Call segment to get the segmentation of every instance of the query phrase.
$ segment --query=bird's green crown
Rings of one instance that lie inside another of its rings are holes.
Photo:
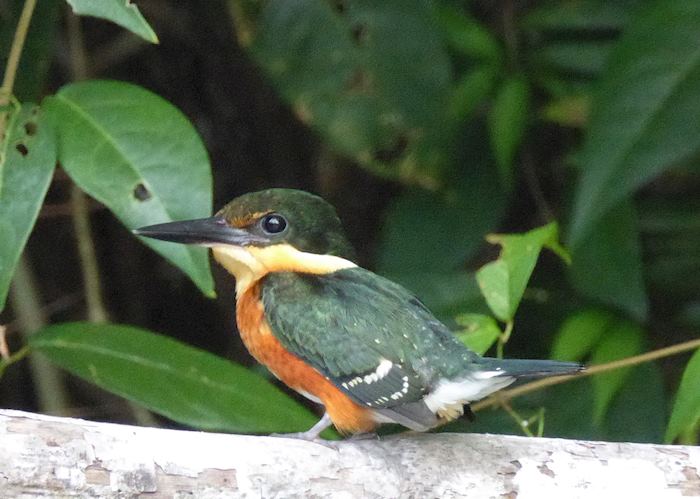
[[[246,230],[254,237],[249,244],[262,247],[286,243],[303,252],[338,256],[353,261],[355,260],[355,252],[346,237],[340,221],[333,207],[318,196],[299,190],[276,188],[241,195],[225,205],[216,215],[223,217],[230,226]]]

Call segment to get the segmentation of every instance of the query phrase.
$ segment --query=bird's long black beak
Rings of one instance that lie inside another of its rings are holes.
[[[244,246],[256,242],[258,238],[245,229],[231,227],[222,216],[215,216],[206,218],[165,223],[148,226],[133,230],[133,234],[160,240],[185,244],[204,245],[226,244],[240,246]]]

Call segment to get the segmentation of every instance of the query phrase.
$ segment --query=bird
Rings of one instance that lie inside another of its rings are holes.
[[[546,360],[503,359],[483,357],[468,349],[417,297],[402,286],[358,265],[354,248],[350,244],[335,209],[320,197],[302,190],[275,188],[240,195],[211,217],[162,223],[134,230],[137,235],[177,243],[210,247],[215,260],[235,278],[236,320],[241,339],[252,356],[288,387],[324,407],[324,415],[311,429],[290,436],[319,441],[321,432],[333,425],[344,436],[372,435],[381,424],[394,423],[416,431],[426,431],[470,413],[469,404],[504,388],[519,379],[570,374],[583,370],[581,364]]]

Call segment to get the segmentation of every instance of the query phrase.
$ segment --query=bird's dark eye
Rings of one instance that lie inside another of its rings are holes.
[[[261,225],[264,231],[269,234],[278,234],[282,232],[286,229],[287,225],[286,219],[282,216],[278,214],[271,214],[266,216],[261,220]]]

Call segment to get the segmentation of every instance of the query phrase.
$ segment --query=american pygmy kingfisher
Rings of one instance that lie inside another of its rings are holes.
[[[400,285],[356,265],[354,253],[333,207],[315,195],[296,190],[272,189],[239,196],[210,218],[159,224],[135,230],[138,235],[162,240],[211,247],[215,259],[236,278],[236,318],[242,340],[252,355],[286,385],[326,408],[323,418],[300,437],[314,439],[332,423],[342,434],[371,433],[380,423],[397,423],[414,430],[424,431],[463,415],[465,406],[513,383],[517,378],[559,375],[580,371],[580,364],[540,360],[509,360],[481,357],[464,346],[414,295]]]

